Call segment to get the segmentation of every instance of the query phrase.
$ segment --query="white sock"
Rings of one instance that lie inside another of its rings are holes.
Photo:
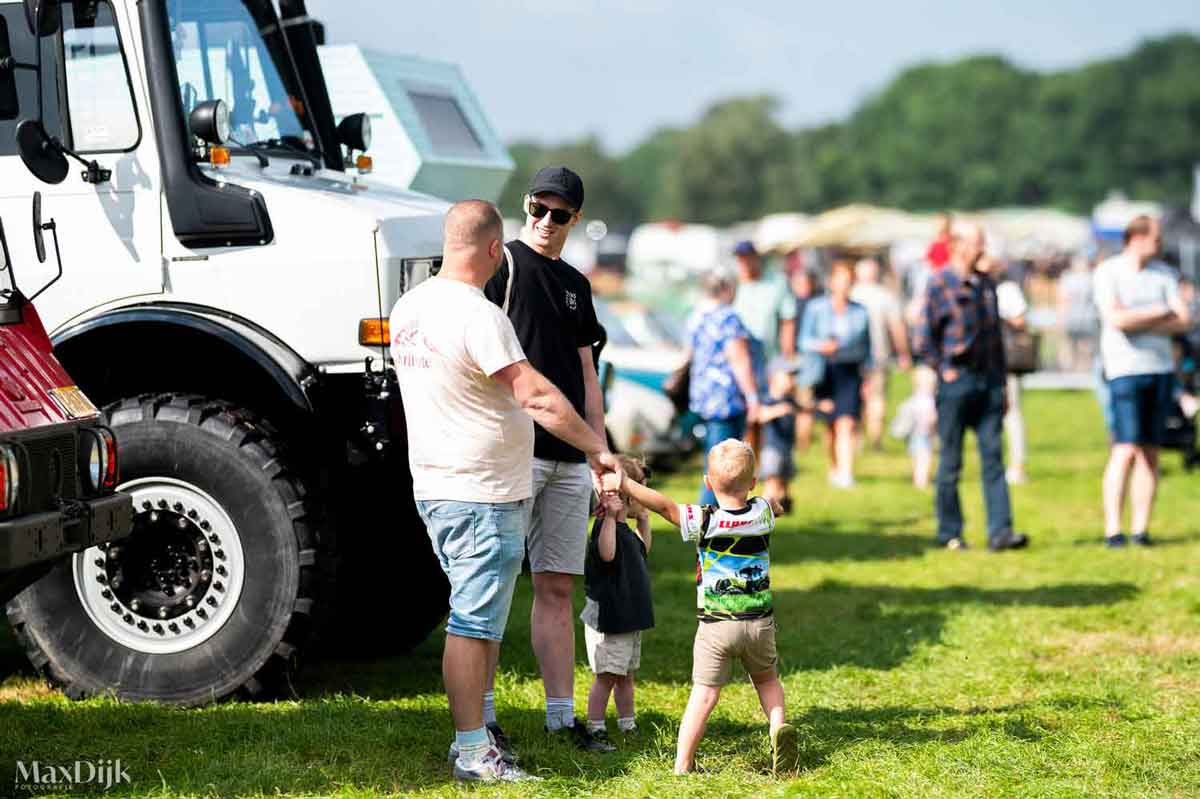
[[[485,724],[495,724],[497,720],[496,716],[494,700],[494,691],[485,691],[483,694],[483,717]]]
[[[471,764],[478,763],[487,753],[491,746],[490,739],[486,727],[482,727],[477,730],[467,731],[456,731],[456,743],[459,754],[459,760],[464,764]]]
[[[546,697],[546,719],[545,724],[548,730],[553,731],[569,726],[573,723],[574,715],[574,702],[573,697]]]
[[[636,724],[634,715],[629,717],[618,717],[617,724],[618,722],[618,728],[623,732],[629,732],[636,729]]]
[[[605,720],[595,720],[589,719],[587,723],[587,729],[591,732],[600,732],[606,730],[606,724]]]

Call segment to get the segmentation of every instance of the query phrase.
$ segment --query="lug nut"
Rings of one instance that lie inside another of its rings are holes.
[[[112,546],[106,550],[108,559],[114,559],[120,556],[121,548],[116,546]]]
[[[102,558],[98,558],[94,560],[94,565],[99,568],[104,568],[105,564],[105,560]]]
[[[119,588],[122,583],[122,579],[118,574],[112,578],[111,582],[112,588]]]
[[[186,606],[190,608],[195,605],[195,599],[191,595],[187,595],[184,600]]]
[[[172,507],[176,512],[181,513],[183,512],[183,507],[180,502],[176,502]]]
[[[158,520],[158,511],[151,511],[149,515],[149,521],[155,524]]]
[[[159,508],[164,509],[168,508],[168,502],[164,499],[160,499],[157,504]]]
[[[207,532],[211,529],[210,523],[206,520],[201,520],[200,525],[201,529]]]
[[[166,618],[168,610],[164,607],[160,607],[158,610],[158,615],[160,619]]]
[[[226,576],[227,572],[226,568],[222,565],[218,565],[216,568],[216,573],[222,576]]]
[[[168,625],[168,629],[174,634],[178,634],[180,631],[178,624],[173,622]]]
[[[211,577],[211,572],[206,569],[201,571],[199,576],[202,581],[208,581]]]
[[[195,623],[189,616],[184,619],[184,624],[189,628],[193,628]]]
[[[207,604],[212,607],[217,607],[217,601],[214,596],[209,596],[206,600]]]
[[[133,624],[134,620],[131,614],[126,613],[123,618],[124,621],[129,624]]]
[[[153,507],[152,506],[151,502],[147,500],[142,502],[142,508],[145,510],[149,510]]]
[[[110,609],[115,613],[120,614],[121,610],[121,606],[118,603],[114,602],[110,605]]]
[[[144,632],[148,630],[148,625],[143,621],[139,621],[137,624],[138,629]]]
[[[202,607],[196,609],[196,615],[203,619],[207,619],[207,611]]]
[[[129,605],[132,610],[136,611],[140,608],[140,603],[138,599],[134,599],[130,601]]]
[[[198,518],[198,514],[195,509],[188,510],[188,517],[194,520]]]
[[[101,590],[101,596],[106,600],[111,600],[113,595],[111,591],[107,589]]]
[[[219,540],[218,536],[214,533],[209,536],[209,541],[210,541],[215,544],[219,542]]]
[[[222,549],[217,549],[213,554],[219,559],[224,560],[226,556]]]
[[[107,582],[107,578],[105,574],[101,573],[96,575],[96,579],[99,583],[103,584]],[[114,585],[116,584],[114,580]]]
[[[176,525],[180,530],[184,530],[188,528],[188,523],[186,519],[182,517],[177,519]]]
[[[225,589],[223,583],[218,581],[213,584],[214,589],[220,592],[224,592]]]
[[[204,539],[200,539],[196,544],[196,548],[200,551],[205,551],[208,547],[208,543]]]
[[[159,635],[164,635],[164,628],[159,624],[155,624],[152,629]]]

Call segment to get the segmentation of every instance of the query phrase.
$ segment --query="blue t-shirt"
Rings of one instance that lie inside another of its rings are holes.
[[[689,409],[704,419],[728,419],[746,413],[746,403],[725,353],[726,343],[738,339],[745,339],[750,346],[756,380],[761,388],[766,385],[764,378],[765,362],[760,345],[730,305],[718,305],[697,310],[689,320],[688,332],[692,353],[692,359],[689,389]]]

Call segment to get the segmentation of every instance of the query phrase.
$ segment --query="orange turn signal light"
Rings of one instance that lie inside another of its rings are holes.
[[[211,147],[209,153],[210,163],[215,166],[224,166],[229,164],[231,157],[229,149],[222,147]]]
[[[367,346],[390,346],[390,325],[388,319],[374,318],[360,319],[358,336],[360,345]]]
[[[373,167],[373,161],[372,157],[364,154],[361,154],[356,157],[355,166],[360,173],[368,173],[372,171]]]

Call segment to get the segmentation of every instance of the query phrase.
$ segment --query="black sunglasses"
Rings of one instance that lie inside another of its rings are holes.
[[[530,200],[528,204],[528,211],[531,216],[536,219],[541,219],[549,212],[552,222],[558,225],[565,225],[574,217],[575,212],[569,209],[556,208],[552,208],[534,200]]]

